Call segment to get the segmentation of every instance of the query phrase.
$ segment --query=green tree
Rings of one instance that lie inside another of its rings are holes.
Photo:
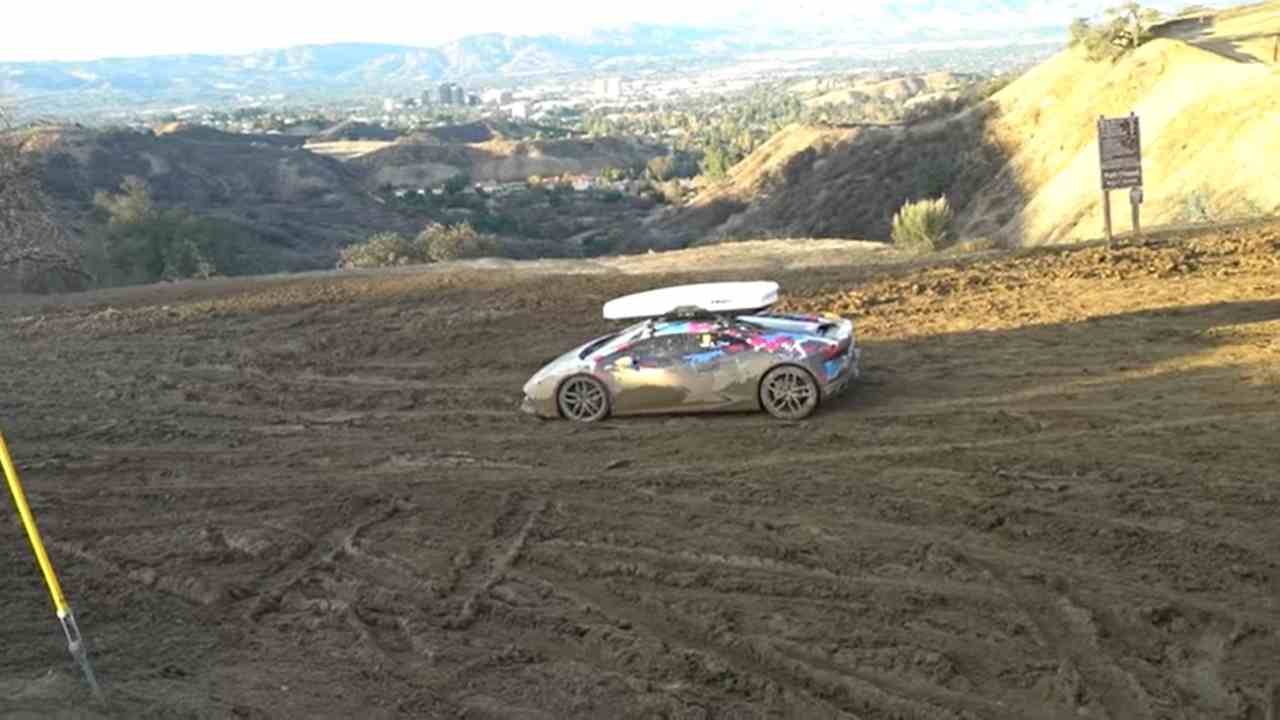
[[[1139,47],[1153,37],[1152,28],[1162,18],[1158,10],[1144,7],[1134,0],[1123,3],[1105,10],[1105,22],[1095,25],[1085,18],[1077,18],[1070,26],[1070,47],[1082,47],[1091,61],[1114,60]]]
[[[253,231],[230,221],[196,215],[182,209],[163,210],[156,207],[144,182],[137,177],[126,177],[116,193],[101,191],[95,194],[94,204],[107,215],[106,223],[92,234],[91,256],[95,263],[94,272],[100,285],[147,282],[251,273],[278,268],[278,251],[268,250]]]
[[[444,189],[448,194],[453,195],[460,193],[468,187],[472,183],[468,175],[460,173],[451,176],[447,179],[444,185]]]
[[[1134,50],[1152,37],[1151,27],[1161,20],[1161,13],[1157,10],[1144,7],[1134,0],[1129,1],[1105,11],[1109,21],[1108,30],[1112,43],[1118,45],[1125,50]]]
[[[701,166],[703,173],[708,177],[715,179],[724,178],[732,164],[726,150],[719,144],[710,146],[706,149]]]
[[[155,207],[145,180],[131,175],[124,177],[117,194],[99,190],[94,196],[94,204],[107,214],[109,225],[129,225],[143,222],[154,217]]]

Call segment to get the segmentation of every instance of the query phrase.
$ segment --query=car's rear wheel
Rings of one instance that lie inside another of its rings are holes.
[[[818,385],[810,373],[799,367],[788,365],[772,368],[764,377],[761,383],[759,392],[762,407],[774,417],[785,420],[797,420],[805,418],[812,414],[819,404],[820,392]]]
[[[568,379],[561,385],[557,395],[557,404],[563,418],[579,422],[594,422],[607,417],[610,411],[610,404],[607,390],[599,380],[586,375],[578,375]]]

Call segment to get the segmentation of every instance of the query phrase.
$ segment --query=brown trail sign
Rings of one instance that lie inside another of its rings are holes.
[[[1139,119],[1133,112],[1127,117],[1114,118],[1098,117],[1098,138],[1106,238],[1110,245],[1113,241],[1110,205],[1110,190],[1131,188],[1130,197],[1134,235],[1140,234],[1139,208],[1143,196],[1142,189],[1143,181],[1140,125]]]

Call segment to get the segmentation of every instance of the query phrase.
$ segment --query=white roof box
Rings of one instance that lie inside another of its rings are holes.
[[[779,285],[771,281],[753,281],[749,282],[721,282],[667,287],[616,298],[606,303],[603,308],[604,319],[620,320],[659,317],[680,312],[728,313],[761,309],[772,305],[778,301]]]

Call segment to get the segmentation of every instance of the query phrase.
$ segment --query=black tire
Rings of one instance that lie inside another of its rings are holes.
[[[588,375],[575,375],[565,380],[560,386],[557,392],[557,407],[562,417],[577,422],[597,422],[609,416],[611,407],[608,391],[600,381]]]
[[[806,369],[793,365],[782,365],[773,368],[763,376],[759,389],[759,399],[762,407],[773,417],[783,420],[801,420],[810,416],[819,406],[821,390],[813,377]]]

